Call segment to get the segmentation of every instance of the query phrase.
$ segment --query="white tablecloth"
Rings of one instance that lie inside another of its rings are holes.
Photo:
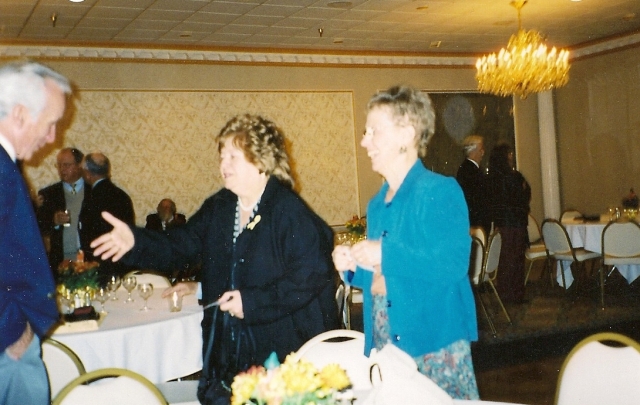
[[[124,301],[127,295],[126,290],[119,288],[117,301],[107,301],[104,308],[109,312],[98,330],[94,331],[74,333],[54,333],[52,337],[68,346],[79,356],[87,371],[110,367],[125,368],[141,374],[154,383],[162,382],[192,374],[202,369],[202,338],[200,325],[203,314],[195,296],[184,296],[182,312],[169,313],[167,300],[160,299],[161,289],[157,289],[148,301],[149,311],[140,311],[144,303],[135,290],[132,294],[136,302],[126,304]],[[100,304],[95,301],[94,306],[99,310]]]
[[[583,223],[582,221],[568,221],[563,223],[569,237],[574,248],[582,248],[594,252],[601,253],[602,249],[601,244],[602,232],[607,223],[603,221]],[[640,276],[640,265],[621,265],[623,266],[615,266],[622,276],[630,283]],[[567,287],[571,286],[574,280],[571,272],[569,263],[565,261],[564,265],[565,271],[564,270]],[[558,284],[562,286],[562,277],[560,272],[561,264],[559,261],[558,265],[557,278]]]

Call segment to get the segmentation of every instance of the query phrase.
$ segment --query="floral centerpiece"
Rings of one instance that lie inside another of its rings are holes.
[[[98,275],[98,271],[99,263],[94,261],[88,262],[84,261],[84,253],[80,250],[75,261],[69,260],[64,260],[58,267],[58,291],[61,295],[72,296],[78,295],[86,304],[85,296],[91,295],[91,292],[99,288]]]
[[[354,215],[352,219],[346,222],[345,226],[346,226],[347,230],[351,237],[352,242],[355,243],[366,238],[366,218],[362,217],[361,219],[358,215]]]
[[[334,405],[339,403],[339,393],[349,387],[351,383],[345,371],[336,364],[329,364],[321,370],[317,370],[312,363],[304,359],[295,361],[291,355],[287,356],[283,364],[279,365],[276,358],[274,365],[275,352],[263,366],[253,366],[247,371],[236,376],[232,384],[232,394],[231,405],[300,405],[304,404],[327,405]]]

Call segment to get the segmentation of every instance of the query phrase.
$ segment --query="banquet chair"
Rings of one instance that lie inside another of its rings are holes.
[[[197,389],[199,381],[197,380],[183,380],[179,381],[171,381],[155,384],[155,385],[164,397],[169,405],[200,405],[200,402],[197,397]]]
[[[549,218],[543,221],[542,228],[542,234],[547,256],[548,264],[551,267],[551,259],[559,260],[561,265],[561,276],[564,288],[567,288],[564,271],[565,271],[565,265],[568,261],[571,267],[574,263],[580,263],[584,264],[585,261],[599,258],[601,254],[594,252],[588,251],[582,248],[574,248],[564,226],[557,220]]]
[[[51,405],[111,405],[115,404],[122,405],[138,405],[142,404],[149,405],[157,404],[162,405],[167,405],[167,402],[160,391],[144,376],[129,370],[117,368],[106,368],[93,371],[77,377],[64,388],[60,392],[53,400]]]
[[[633,264],[640,265],[640,226],[634,221],[629,221],[625,219],[608,223],[603,230],[601,242],[603,263],[600,268],[600,279],[601,305],[604,309],[604,289],[607,276],[614,270],[616,265],[629,265]],[[604,272],[609,270],[606,276]]]
[[[472,244],[470,266],[470,275],[472,282],[473,292],[476,297],[481,309],[485,316],[494,337],[497,337],[497,331],[490,315],[486,308],[485,304],[478,289],[480,277],[482,272],[485,250],[484,244],[482,240],[475,236],[472,236]],[[484,236],[484,231],[482,231],[482,236]]]
[[[155,289],[162,289],[166,288],[171,287],[171,283],[169,279],[165,276],[151,271],[145,270],[134,270],[126,274],[125,277],[132,275],[136,277],[137,283],[138,285],[144,283],[151,283]]]
[[[535,218],[530,213],[528,216],[528,224],[527,228],[528,236],[529,246],[525,251],[525,258],[529,263],[525,278],[524,284],[527,284],[534,262],[541,260],[545,260],[545,269],[547,269],[547,263],[548,265],[546,249],[544,242],[542,239],[540,228]],[[550,273],[551,283],[553,283],[553,276],[551,270]]]
[[[510,325],[512,323],[511,319],[499,295],[494,283],[497,277],[499,265],[499,261],[502,244],[502,237],[500,231],[494,231],[489,237],[484,253],[482,269],[478,282],[478,287],[488,284],[492,290]]]
[[[561,368],[559,376],[555,399],[555,405],[598,405],[602,404],[633,405],[638,404],[640,393],[640,344],[632,339],[616,333],[598,333],[584,339],[575,346],[568,355]],[[601,342],[613,342],[615,346],[606,345]]]
[[[371,383],[369,373],[370,365],[370,361],[368,357],[364,355],[364,335],[362,332],[343,329],[337,329],[324,332],[307,341],[298,351],[293,354],[293,359],[297,361],[303,358],[311,362],[316,368],[320,369],[329,364],[338,364],[345,370],[351,381],[354,390],[366,390],[371,389]]]
[[[335,298],[338,309],[338,315],[341,319],[342,327],[346,327],[347,323],[346,302],[345,285],[341,279],[336,291]]]
[[[575,209],[565,209],[561,214],[560,218],[560,222],[564,222],[574,220],[578,218],[583,217],[583,214],[579,211]]]
[[[58,341],[50,338],[47,338],[42,341],[42,357],[48,376],[50,386],[51,398],[53,398],[69,383],[74,379],[86,373],[85,368],[80,359],[69,347]]]
[[[470,234],[472,237],[476,237],[482,244],[483,248],[486,245],[487,239],[486,233],[483,227],[475,226],[470,228]]]

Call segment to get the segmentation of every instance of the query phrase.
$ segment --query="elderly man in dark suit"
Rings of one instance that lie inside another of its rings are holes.
[[[121,264],[108,261],[101,261],[93,257],[90,242],[100,235],[111,230],[112,226],[102,218],[101,213],[106,211],[128,224],[134,225],[135,215],[132,201],[128,194],[113,183],[110,179],[110,172],[111,168],[109,159],[102,153],[97,152],[88,154],[83,159],[83,174],[85,182],[92,187],[91,196],[83,201],[79,219],[79,230],[82,249],[85,253],[87,260],[97,260],[100,264],[101,279],[113,274],[122,275],[126,272],[127,268]]]
[[[487,198],[484,185],[485,181],[485,175],[480,166],[482,160],[485,153],[483,137],[476,135],[469,135],[463,141],[463,147],[466,158],[459,167],[456,178],[462,189],[469,209],[469,218],[471,226],[480,226],[488,233],[490,230],[491,226],[487,211]]]
[[[146,219],[146,224],[145,228],[160,231],[164,231],[172,227],[182,225],[186,223],[186,217],[182,214],[177,213],[176,203],[170,199],[162,199],[157,207],[157,212],[153,214],[148,215]]]
[[[83,200],[90,195],[90,187],[86,185],[82,176],[82,162],[84,155],[81,151],[75,148],[62,148],[57,155],[57,167],[60,181],[44,188],[38,192],[38,199],[39,205],[37,211],[38,224],[43,235],[49,237],[49,262],[55,278],[57,268],[63,259],[75,259],[80,248],[80,241],[78,231],[78,219]]]
[[[67,79],[49,68],[32,62],[10,64],[0,67],[0,403],[7,405],[27,404],[40,405],[50,404],[48,379],[41,355],[40,338],[44,336],[59,317],[55,300],[55,286],[46,258],[45,248],[39,231],[28,189],[16,163],[21,160],[29,161],[35,152],[48,143],[53,143],[56,136],[56,124],[63,117],[66,101],[65,95],[71,93],[71,87]]]

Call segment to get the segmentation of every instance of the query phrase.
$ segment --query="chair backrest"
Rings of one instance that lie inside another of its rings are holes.
[[[169,279],[164,275],[158,274],[144,270],[135,270],[126,274],[126,276],[132,275],[136,277],[137,283],[138,285],[144,283],[151,283],[154,287],[154,289],[161,289],[171,287],[171,283]]]
[[[640,396],[640,345],[634,340],[622,335],[614,333],[599,333],[586,338],[576,345],[566,358],[560,371],[556,393],[556,405],[578,404],[583,405],[610,404],[623,405],[638,404]],[[606,341],[616,342],[616,348],[600,343]]]
[[[554,219],[544,219],[542,226],[542,236],[547,250],[550,255],[559,254],[571,254],[573,250],[571,243],[565,228],[560,222]]]
[[[602,253],[603,257],[607,256],[624,257],[631,257],[640,255],[640,225],[633,221],[619,221],[615,222],[611,222],[605,226],[602,235]]]
[[[76,378],[86,373],[85,368],[78,356],[67,346],[53,339],[48,338],[43,340],[42,345],[42,357],[46,368],[51,390],[51,398],[53,398],[69,383]]]
[[[560,218],[560,222],[569,221],[583,216],[583,214],[579,211],[575,209],[565,209],[561,214]]]
[[[138,405],[142,404],[149,405],[168,405],[161,392],[144,376],[129,370],[114,368],[107,368],[90,372],[76,378],[70,383],[54,398],[52,405],[85,405],[89,403],[93,405]],[[87,385],[84,384],[104,378],[104,380]]]
[[[527,227],[528,237],[529,243],[532,244],[537,242],[541,240],[541,233],[540,228],[536,219],[530,214],[528,214],[528,223]]]
[[[480,240],[483,246],[485,246],[487,241],[487,237],[485,232],[483,228],[481,227],[471,227],[470,230],[470,236],[475,237]]]
[[[485,253],[484,244],[480,239],[475,236],[472,236],[472,247],[471,252],[470,268],[471,278],[474,285],[478,285],[481,277],[484,260]]]
[[[345,370],[351,381],[354,390],[364,390],[371,389],[371,383],[369,373],[371,363],[368,357],[364,356],[364,333],[352,330],[339,329],[325,332],[307,341],[294,355],[294,359],[298,360],[304,358],[311,362],[316,368],[320,369],[329,364],[338,364]],[[348,340],[334,341],[339,338],[348,338]]]
[[[341,321],[346,322],[346,316],[344,312],[346,303],[345,286],[344,282],[341,281],[336,291],[335,299],[338,309],[338,316],[343,320]]]
[[[482,272],[482,280],[495,280],[499,264],[499,260],[501,251],[502,239],[500,231],[496,231],[491,235],[490,235],[485,253],[485,255]]]

